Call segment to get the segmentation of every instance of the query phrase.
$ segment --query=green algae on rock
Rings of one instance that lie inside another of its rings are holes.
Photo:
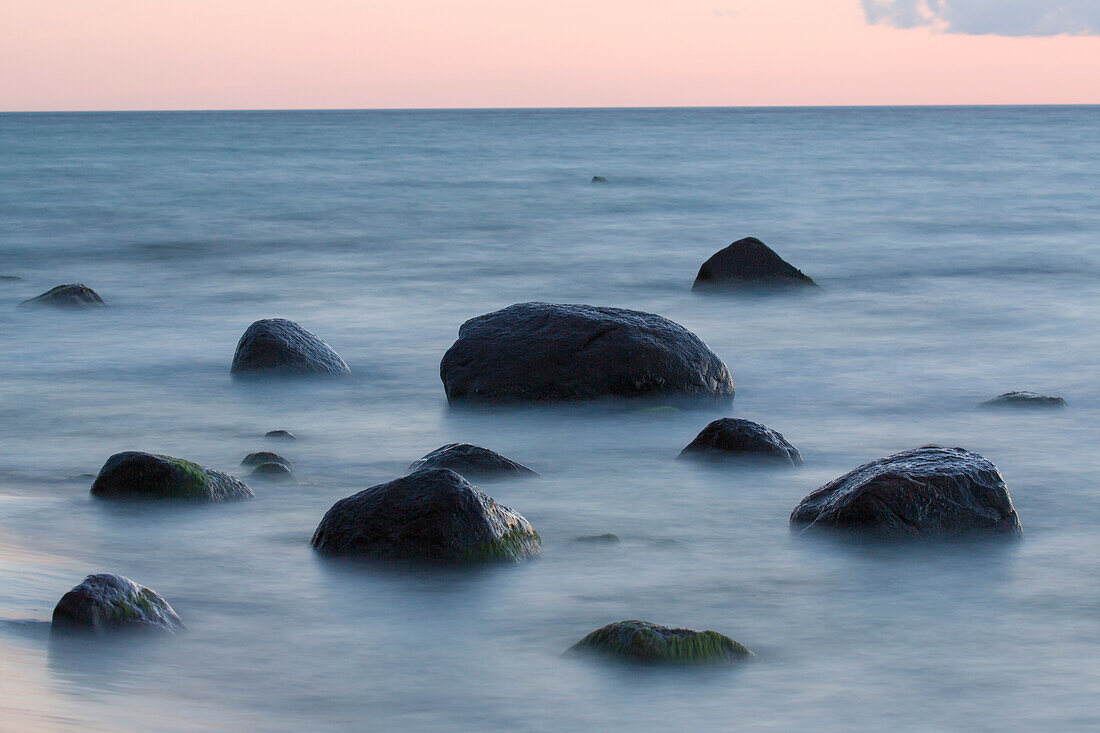
[[[119,499],[178,499],[196,501],[220,502],[253,497],[253,491],[240,480],[221,472],[178,458],[135,451],[128,451],[112,455],[100,470],[91,487],[91,494],[100,498]]]
[[[183,622],[167,601],[154,591],[122,576],[110,574],[88,575],[83,582],[64,595],[57,604],[52,615],[51,630],[99,633],[127,630],[147,630],[177,632],[185,629]]]
[[[698,631],[681,628],[670,628],[639,620],[628,620],[610,624],[591,633],[570,648],[570,652],[593,652],[638,662],[659,662],[681,664],[712,664],[729,663],[755,656],[751,651],[739,643],[715,631]]]

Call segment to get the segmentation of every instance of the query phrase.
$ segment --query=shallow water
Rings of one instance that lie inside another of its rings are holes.
[[[227,113],[0,115],[0,274],[23,278],[0,281],[0,420],[0,729],[432,729],[465,730],[664,729],[1094,729],[1100,725],[1100,506],[1095,499],[1100,303],[1100,108],[869,109]],[[650,410],[629,404],[474,410],[447,408],[437,366],[464,319],[526,299],[616,305],[661,313],[694,331],[728,362],[738,391],[731,409]],[[524,514],[544,537],[544,555],[529,563],[467,571],[348,564],[317,557],[308,544],[318,520],[336,499],[397,476],[418,456],[454,440],[482,444],[538,470],[543,478],[483,483],[485,491]],[[930,442],[979,451],[1001,468],[1026,531],[1023,542],[897,547],[792,536],[786,516],[806,493],[866,460]],[[241,457],[267,448],[294,460],[296,482],[252,481],[256,500],[220,506],[116,506],[89,499],[90,476],[116,451],[149,449],[245,475]],[[122,573],[163,593],[190,627],[186,636],[116,645],[50,641],[46,624],[55,601],[88,572]],[[590,630],[626,617],[720,630],[755,650],[756,660],[727,670],[633,669],[561,656]],[[237,338],[255,318],[291,317],[327,340],[355,371],[349,380],[239,383],[227,375]],[[755,234],[821,283],[820,293],[730,297],[690,292],[698,264],[734,239]],[[799,469],[707,466],[672,460],[709,420],[729,413],[779,429],[806,457]],[[89,284],[111,307],[82,313],[15,308],[17,303],[62,282]],[[1063,395],[1071,406],[1061,411],[981,410],[979,401],[1016,388]],[[273,427],[293,430],[297,443],[272,443],[261,436]],[[574,538],[611,531],[620,544],[579,544]]]

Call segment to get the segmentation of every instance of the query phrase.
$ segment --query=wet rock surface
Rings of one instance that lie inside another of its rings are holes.
[[[699,459],[720,460],[740,458],[751,458],[769,460],[790,465],[800,465],[803,461],[800,452],[779,433],[761,424],[738,418],[723,418],[712,422],[705,427],[688,446],[683,449],[678,457],[682,459]]]
[[[1067,406],[1066,401],[1060,397],[1044,395],[1028,391],[1013,391],[1001,395],[981,403],[984,407],[1033,408],[1063,408]]]
[[[719,289],[735,289],[749,287],[774,287],[801,286],[816,287],[816,283],[808,276],[785,260],[756,237],[746,237],[733,243],[713,255],[701,266],[693,285],[693,290]]]
[[[104,633],[127,630],[177,632],[184,630],[184,623],[167,601],[154,591],[122,576],[110,574],[93,574],[62,597],[53,611],[51,625],[52,631],[73,632]]]
[[[77,309],[92,308],[105,305],[103,299],[92,289],[81,283],[76,283],[57,286],[46,292],[33,298],[25,300],[19,304],[23,307],[42,306],[60,308]]]
[[[414,472],[426,468],[447,468],[468,478],[486,478],[500,476],[537,476],[536,472],[494,451],[467,443],[453,443],[441,447],[429,453],[411,464],[409,470]]]
[[[257,320],[244,333],[238,343],[231,368],[231,373],[238,376],[262,376],[345,375],[350,374],[350,369],[338,354],[321,339],[296,323],[282,318]]]
[[[690,397],[723,402],[733,399],[734,386],[726,365],[695,334],[659,315],[617,308],[532,302],[519,304],[466,321],[459,330],[459,337],[442,358],[440,373],[449,401],[509,402],[577,400],[604,397]]]
[[[91,485],[91,494],[100,498],[134,500],[151,499],[177,499],[195,501],[220,502],[253,497],[253,492],[246,484],[227,474],[179,458],[134,451],[129,451],[110,456]]]
[[[1003,479],[993,464],[981,456],[959,448],[925,446],[872,461],[834,480],[810,494],[793,511],[790,518],[792,528],[806,530],[852,530],[885,537],[956,537],[968,535],[1020,535],[1022,530]]]
[[[287,459],[276,453],[267,451],[261,451],[248,454],[241,462],[241,465],[252,466],[258,466],[267,463],[277,463],[282,464],[288,468],[292,468],[292,463]]]
[[[296,436],[292,433],[286,430],[281,429],[277,429],[266,432],[264,437],[272,440],[295,441],[297,440]]]
[[[291,469],[283,463],[275,462],[265,462],[256,466],[250,475],[257,478],[276,479],[281,479],[290,478],[292,474]]]
[[[447,469],[424,469],[395,480],[369,488],[335,503],[321,521],[312,539],[313,547],[326,554],[391,559],[406,559],[466,563],[493,561],[518,561],[537,555],[541,548],[540,538],[526,519],[512,509],[499,504],[456,473]]]
[[[591,633],[572,647],[569,651],[593,653],[635,662],[689,664],[729,663],[746,659],[754,655],[751,651],[739,643],[715,631],[698,631],[681,628],[670,628],[639,620],[629,620],[610,624]]]

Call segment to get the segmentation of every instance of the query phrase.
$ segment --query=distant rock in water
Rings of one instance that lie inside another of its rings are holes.
[[[21,281],[23,279],[19,276],[7,275],[0,275],[0,281],[9,282]]]
[[[612,533],[606,533],[599,535],[594,535],[577,537],[575,541],[584,543],[595,544],[616,544],[620,542],[620,538],[616,535]]]
[[[296,441],[297,439],[295,435],[289,431],[281,429],[277,429],[266,432],[264,437],[268,439],[290,441]]]
[[[829,483],[807,496],[792,512],[790,521],[793,528],[805,530],[855,530],[886,537],[938,536],[947,537],[975,534],[1020,535],[1022,530],[1005,484],[995,466],[983,457],[960,448],[924,446],[870,462]]]
[[[105,305],[101,297],[94,291],[83,284],[77,283],[75,284],[59,285],[40,295],[21,302],[19,306],[47,306],[60,308],[79,309],[101,306]]]
[[[249,498],[254,495],[251,489],[241,481],[227,474],[178,458],[133,451],[114,454],[107,460],[92,484],[91,494],[99,498],[132,500],[153,499],[176,499],[196,501],[218,502]]]
[[[536,472],[491,450],[466,443],[453,443],[434,450],[411,464],[408,470],[415,471],[427,468],[444,468],[452,470],[467,478],[491,477],[504,475],[537,476]]]
[[[753,657],[753,653],[741,644],[715,631],[698,631],[681,628],[670,628],[639,620],[629,620],[610,624],[591,633],[571,648],[572,652],[592,652],[635,662],[691,664],[731,663]]]
[[[461,326],[458,338],[441,360],[440,373],[449,401],[495,402],[580,400],[604,397],[692,397],[727,403],[734,396],[734,386],[726,365],[698,337],[681,326],[658,315],[618,308],[533,302],[518,304],[469,320]]]
[[[701,266],[693,285],[693,290],[789,286],[817,286],[812,279],[786,261],[756,237],[748,237],[737,241],[713,255]]]
[[[1049,396],[1027,391],[1012,391],[983,402],[981,406],[993,407],[1038,408],[1064,408],[1068,405],[1062,397]]]
[[[280,463],[288,468],[292,468],[291,462],[287,459],[274,452],[262,451],[248,454],[241,462],[241,465],[252,466],[257,466],[266,463]]]
[[[599,183],[608,183],[608,178],[601,176],[593,176],[590,182],[594,184]]]
[[[238,376],[274,375],[278,376],[325,375],[350,375],[350,369],[338,354],[321,339],[296,323],[285,319],[275,318],[256,321],[245,332],[238,343],[232,364],[231,373]]]
[[[779,433],[765,426],[748,420],[735,418],[723,418],[712,422],[705,427],[688,446],[683,449],[677,458],[702,458],[707,459],[752,458],[770,459],[791,465],[800,465],[803,461],[799,451]]]
[[[312,539],[313,547],[326,554],[358,556],[385,559],[407,559],[464,563],[492,561],[518,561],[537,555],[542,547],[539,536],[524,517],[490,498],[457,473],[447,469],[424,469],[393,481],[375,486],[339,501],[324,516]]]
[[[52,613],[51,631],[103,633],[115,631],[140,630],[179,632],[185,629],[183,622],[167,601],[154,591],[122,576],[110,574],[93,574],[62,597]]]
[[[281,479],[290,478],[292,474],[291,469],[284,463],[271,461],[259,464],[255,468],[250,475],[254,477],[274,479]]]

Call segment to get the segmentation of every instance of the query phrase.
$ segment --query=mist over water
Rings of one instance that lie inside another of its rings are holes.
[[[1094,729],[1100,725],[1100,503],[1096,502],[1100,343],[1100,108],[1029,108],[0,114],[0,274],[22,278],[0,282],[0,679],[0,729],[514,730],[627,729]],[[696,333],[729,364],[738,393],[731,407],[652,411],[634,404],[448,409],[437,367],[465,319],[529,299],[610,305],[661,313]],[[456,440],[487,446],[540,472],[541,479],[480,482],[481,489],[527,517],[543,537],[543,556],[520,565],[463,570],[335,562],[315,554],[308,539],[333,501],[402,474],[413,459]],[[786,519],[803,495],[868,460],[927,443],[961,446],[990,458],[1005,478],[1025,531],[1022,542],[894,546],[796,536]],[[119,572],[162,593],[190,628],[182,637],[107,644],[50,639],[46,621],[60,596],[90,572]],[[212,506],[122,506],[90,499],[91,478],[109,455],[126,449],[168,453],[246,477],[255,500]],[[636,669],[560,656],[593,628],[628,618],[721,631],[756,651],[756,660],[730,669]],[[238,337],[252,321],[288,317],[323,337],[354,370],[346,380],[231,381],[228,369]],[[820,283],[820,292],[726,297],[690,292],[698,265],[729,242],[754,234]],[[730,414],[778,429],[806,458],[800,468],[698,465],[673,458],[710,420]],[[92,286],[111,307],[80,312],[17,308],[18,302],[69,281]],[[979,410],[978,402],[1017,388],[1064,396],[1068,410]],[[294,461],[295,482],[252,480],[239,460],[255,450],[274,450]],[[621,544],[576,543],[575,537],[615,532]],[[294,431],[296,443],[265,441],[272,428]]]

